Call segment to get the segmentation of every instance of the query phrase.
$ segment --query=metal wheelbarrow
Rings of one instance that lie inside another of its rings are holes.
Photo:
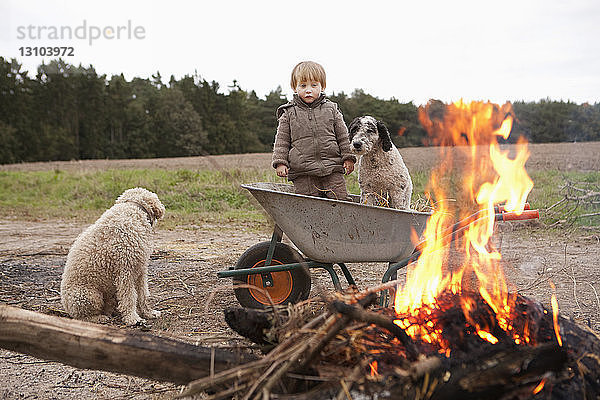
[[[246,307],[263,308],[273,304],[280,305],[298,302],[309,297],[311,286],[310,268],[322,268],[328,272],[337,291],[342,289],[339,277],[333,266],[338,266],[349,285],[357,285],[345,263],[376,262],[388,262],[389,266],[382,278],[383,283],[395,277],[397,271],[417,259],[424,244],[414,243],[412,238],[420,238],[431,213],[396,209],[360,204],[360,196],[351,195],[353,201],[342,201],[295,194],[292,185],[276,183],[252,183],[241,186],[249,191],[276,223],[271,240],[258,243],[245,251],[241,256],[235,266],[217,273],[219,278],[231,277],[236,287],[233,291],[240,304]],[[517,216],[496,206],[496,219],[501,220],[538,218],[539,214],[535,209]],[[448,242],[480,216],[476,213],[452,226],[445,232]],[[281,242],[284,232],[297,249]]]

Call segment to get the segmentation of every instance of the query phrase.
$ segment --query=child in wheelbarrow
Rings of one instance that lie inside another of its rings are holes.
[[[305,195],[343,200],[349,199],[343,175],[353,172],[356,159],[351,150],[347,128],[337,104],[327,99],[322,91],[326,88],[326,75],[322,66],[316,62],[306,61],[295,65],[291,75],[291,86],[294,91],[293,99],[277,109],[278,126],[273,150],[272,163],[278,176],[287,178],[293,182],[295,193]]]

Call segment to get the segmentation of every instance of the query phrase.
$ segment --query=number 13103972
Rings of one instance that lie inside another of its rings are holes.
[[[48,46],[49,47],[20,47],[19,50],[21,56],[51,56],[49,57],[58,56],[62,57],[67,56],[74,56],[74,47],[62,47],[56,46],[52,47]]]

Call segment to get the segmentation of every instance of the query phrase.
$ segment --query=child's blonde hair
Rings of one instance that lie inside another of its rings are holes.
[[[291,86],[293,90],[296,90],[298,83],[305,82],[310,80],[317,81],[321,83],[323,90],[326,86],[326,76],[324,68],[319,64],[315,62],[309,61],[304,61],[297,64],[294,68],[291,75]]]

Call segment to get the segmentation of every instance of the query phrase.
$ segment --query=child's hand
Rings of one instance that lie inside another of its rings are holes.
[[[345,173],[348,175],[352,173],[354,169],[354,162],[351,160],[348,159],[344,161],[343,166],[345,170]]]
[[[288,167],[283,164],[279,164],[276,169],[276,172],[277,176],[282,177],[287,177],[288,173]]]

